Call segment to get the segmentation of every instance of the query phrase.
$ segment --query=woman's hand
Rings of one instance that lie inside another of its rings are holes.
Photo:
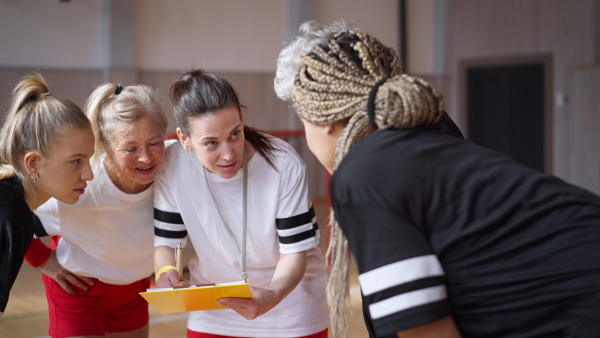
[[[175,269],[172,269],[162,273],[156,281],[156,288],[167,288],[177,286],[189,286],[188,282],[182,279],[180,280],[178,273]]]
[[[243,298],[222,298],[217,300],[217,304],[230,308],[238,313],[248,320],[252,320],[267,312],[277,305],[283,298],[278,295],[277,292],[267,289],[255,287],[250,287],[253,298],[249,299]]]
[[[218,304],[232,309],[248,320],[252,320],[267,312],[281,302],[299,283],[302,279],[305,273],[307,256],[305,252],[290,254],[281,254],[271,282],[268,288],[250,287],[253,299],[237,298],[222,298],[217,301]]]
[[[40,266],[40,270],[54,280],[62,287],[64,291],[71,295],[76,295],[76,293],[71,286],[74,286],[84,291],[88,291],[88,285],[92,286],[94,283],[92,278],[77,275],[65,269],[58,261],[56,254],[56,249],[53,249],[48,259]]]
[[[165,246],[157,246],[154,251],[154,266],[156,274],[159,274],[155,281],[158,288],[167,288],[177,286],[187,286],[190,284],[181,277],[181,279],[176,269],[171,269],[160,273],[162,268],[169,267],[175,267],[176,263],[173,249]]]

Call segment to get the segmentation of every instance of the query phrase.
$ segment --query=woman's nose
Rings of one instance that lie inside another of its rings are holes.
[[[234,148],[229,145],[224,145],[224,146],[221,153],[221,158],[227,161],[230,161],[234,159],[235,158],[235,154],[233,149]]]
[[[89,161],[87,161],[85,166],[84,171],[81,176],[82,179],[88,181],[89,181],[93,180],[94,176],[91,166]]]
[[[143,150],[142,150],[140,154],[140,157],[138,158],[139,162],[146,163],[150,163],[151,159],[151,152],[147,149]]]

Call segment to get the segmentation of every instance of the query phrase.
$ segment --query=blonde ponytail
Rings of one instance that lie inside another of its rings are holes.
[[[4,164],[0,164],[0,180],[14,176],[15,172],[14,167],[10,166],[12,165]]]
[[[31,185],[23,159],[26,153],[32,151],[37,151],[45,156],[50,147],[67,128],[83,129],[90,128],[90,122],[78,106],[66,99],[52,96],[45,80],[40,74],[35,73],[21,79],[12,92],[11,100],[4,124],[0,133],[0,179],[15,175],[20,179],[26,191],[31,190]]]

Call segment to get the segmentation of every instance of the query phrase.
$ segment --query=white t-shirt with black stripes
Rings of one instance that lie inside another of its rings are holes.
[[[307,263],[305,275],[299,285],[273,309],[251,322],[232,310],[219,310],[190,312],[188,328],[194,331],[228,336],[293,337],[309,335],[324,330],[329,324],[328,311],[325,290],[327,279],[323,255],[317,247],[319,240],[318,226],[308,193],[305,165],[293,148],[283,141],[275,139],[275,147],[281,150],[275,152],[273,162],[278,170],[273,169],[260,154],[256,153],[248,162],[247,235],[246,263],[250,286],[267,287],[271,281],[280,255],[307,251]],[[190,262],[191,283],[222,283],[242,280],[237,247],[223,225],[206,186],[203,169],[193,152],[185,151],[179,144],[165,150],[164,167],[155,182],[155,246],[166,246],[175,248],[179,242],[184,246],[189,237],[197,254]],[[243,170],[228,180],[207,171],[209,183],[224,217],[239,242],[242,229],[242,212]]]
[[[103,164],[106,155],[104,153],[93,167],[94,177],[77,203],[69,205],[52,198],[35,210],[47,235],[62,235],[57,248],[57,258],[64,268],[78,275],[95,278],[109,284],[126,285],[150,276],[153,270],[153,189],[151,188],[136,194],[128,194],[116,187],[109,177]],[[36,228],[36,234],[40,236],[40,231]]]

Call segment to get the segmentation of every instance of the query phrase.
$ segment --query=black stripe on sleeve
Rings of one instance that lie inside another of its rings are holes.
[[[447,297],[446,299],[438,300],[392,313],[371,322],[380,336],[395,336],[396,332],[407,329],[405,323],[428,323],[442,318],[451,314],[449,303]],[[439,285],[444,283],[444,277],[439,276],[427,278],[387,289],[368,296],[363,296],[363,308],[369,313],[368,307],[376,302],[384,300],[400,294]]]
[[[161,222],[173,224],[184,224],[181,214],[164,211],[154,208],[154,219]]]
[[[188,234],[186,230],[178,231],[169,230],[161,229],[154,227],[154,234],[157,236],[165,238],[177,239],[181,239],[185,238]]]
[[[291,244],[299,242],[316,236],[316,232],[318,228],[318,224],[315,222],[312,229],[296,234],[289,236],[281,236],[280,235],[279,240],[281,244]]]
[[[49,236],[42,223],[38,216],[34,213],[33,217],[34,219],[34,234],[38,237],[44,237]]]
[[[307,224],[308,223],[312,223],[312,219],[316,216],[315,215],[314,209],[312,205],[309,210],[305,213],[304,213],[286,218],[276,218],[276,225],[278,230],[285,230],[290,229]]]
[[[371,295],[363,296],[365,301],[366,301],[370,304],[377,302],[402,294],[409,292],[427,288],[430,287],[442,285],[445,285],[445,276],[435,276],[433,277],[428,277],[407,283],[402,284],[394,286],[390,288],[382,290]]]

